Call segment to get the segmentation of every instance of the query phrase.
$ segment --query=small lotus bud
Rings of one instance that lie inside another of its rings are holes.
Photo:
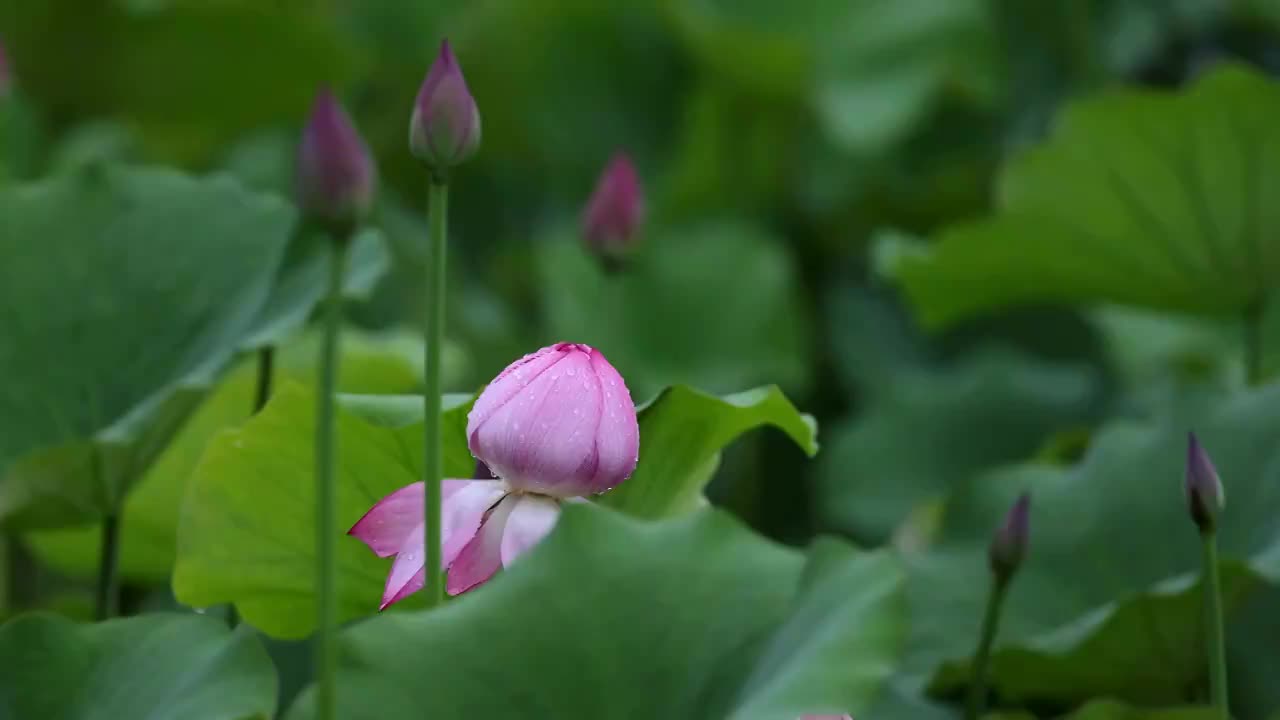
[[[1189,433],[1187,455],[1185,482],[1185,492],[1191,517],[1203,534],[1215,531],[1217,517],[1225,503],[1224,491],[1218,474],[1208,454],[1201,445],[1194,433]]]
[[[339,241],[347,240],[371,207],[376,185],[376,172],[368,149],[346,113],[331,92],[326,89],[321,91],[315,102],[299,148],[297,167],[297,202],[304,215],[323,226]]]
[[[599,258],[607,270],[619,269],[623,261],[634,245],[634,240],[644,213],[642,192],[638,176],[630,157],[624,152],[617,152],[601,175],[584,211],[582,219],[582,234],[588,249]]]
[[[989,547],[989,562],[998,582],[1007,582],[1018,569],[1025,555],[1029,537],[1029,514],[1030,494],[1024,492],[1009,510],[1003,524],[994,536]]]
[[[525,356],[508,366],[480,393],[468,417],[467,432],[469,449],[512,489],[563,498],[603,493],[627,479],[637,466],[639,435],[636,411],[624,381],[599,350],[582,344],[559,343]]]
[[[475,153],[481,141],[481,123],[477,107],[449,43],[445,40],[418,93],[411,120],[409,140],[411,152],[427,165],[437,179],[444,177],[449,169],[463,162]]]

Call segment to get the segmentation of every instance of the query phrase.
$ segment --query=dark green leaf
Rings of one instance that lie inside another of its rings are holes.
[[[881,688],[902,641],[901,573],[891,555],[857,553],[833,540],[817,547],[800,582],[804,558],[798,553],[759,539],[717,510],[652,524],[597,508],[571,507],[545,542],[496,579],[438,610],[379,618],[347,630],[339,715],[350,720],[416,718],[428,706],[438,718],[501,717],[518,707],[523,718],[618,718],[777,720],[811,712],[862,712]],[[305,694],[287,716],[292,720],[314,717],[311,695]]]
[[[12,524],[49,527],[87,521],[117,506],[129,486],[141,477],[249,332],[268,296],[285,247],[293,212],[284,202],[251,194],[225,178],[196,179],[163,170],[99,168],[0,193],[0,215],[6,218],[0,241],[0,322],[8,337],[0,351],[0,375],[13,379],[0,394],[0,517]]]
[[[250,357],[227,376],[207,398],[125,501],[121,524],[120,573],[137,583],[166,584],[173,567],[180,508],[193,472],[207,444],[221,430],[238,426],[249,417],[256,391],[256,360]],[[343,335],[339,387],[347,391],[364,393],[405,392],[418,386],[417,343],[404,337],[377,340],[348,331]],[[24,537],[41,560],[65,574],[90,577],[97,572],[101,531],[96,525],[30,533]],[[318,355],[316,337],[309,336],[276,352],[276,366],[280,378],[294,377],[311,380]]]
[[[43,614],[20,616],[0,627],[0,717],[48,720],[99,720],[132,718],[154,720],[267,720],[276,708],[277,678],[269,658],[248,626],[232,631],[218,618],[162,613],[81,626],[59,616]]]
[[[1280,113],[1280,90],[1268,79],[1243,67],[1227,66],[1215,70],[1180,94],[1140,90],[1114,91],[1073,105],[1064,113],[1051,140],[1010,163],[1002,179],[1000,212],[991,218],[950,228],[928,249],[885,251],[888,271],[905,287],[924,325],[943,326],[984,311],[1033,302],[1111,302],[1182,311],[1237,313],[1255,303],[1280,282],[1280,255],[1273,231],[1280,223],[1280,206],[1266,201],[1280,189],[1280,133],[1272,119]]]

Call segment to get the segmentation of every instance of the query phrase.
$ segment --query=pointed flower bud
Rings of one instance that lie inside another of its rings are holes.
[[[297,163],[297,202],[304,215],[322,225],[338,240],[347,240],[372,205],[376,183],[376,170],[367,147],[347,114],[330,91],[324,88],[316,99],[299,148]]]
[[[428,166],[434,175],[443,176],[450,168],[463,162],[475,153],[481,141],[481,123],[477,107],[449,43],[445,40],[418,93],[411,120],[409,140],[411,152]]]
[[[637,173],[629,155],[624,152],[619,152],[614,155],[601,175],[584,211],[582,219],[582,234],[588,249],[600,259],[607,269],[617,269],[632,247],[644,214],[642,191]]]
[[[1030,494],[1024,492],[1009,510],[1002,525],[993,537],[989,547],[989,562],[998,582],[1007,582],[1018,569],[1025,555],[1029,538],[1029,516]]]
[[[1203,534],[1215,531],[1217,517],[1225,503],[1224,491],[1218,474],[1208,454],[1201,445],[1194,433],[1188,433],[1188,442],[1185,481],[1185,493],[1191,517]]]
[[[561,498],[598,494],[617,486],[631,475],[637,465],[639,436],[636,412],[624,380],[599,351],[583,344],[561,343],[541,349],[511,364],[490,383],[478,397],[468,417],[467,434],[470,451],[513,489]]]

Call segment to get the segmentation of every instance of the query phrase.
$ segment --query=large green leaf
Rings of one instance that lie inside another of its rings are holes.
[[[887,269],[906,289],[923,323],[939,327],[990,309],[1035,302],[1110,302],[1184,311],[1238,313],[1253,305],[1280,282],[1280,251],[1274,229],[1280,225],[1280,205],[1266,201],[1280,191],[1280,131],[1272,120],[1280,111],[1280,91],[1271,80],[1245,68],[1227,65],[1208,73],[1193,86],[1178,93],[1132,90],[1110,92],[1067,108],[1049,142],[1012,161],[1002,177],[1000,211],[994,217],[950,228],[929,248],[883,247]]]
[[[269,658],[250,629],[245,626],[231,632],[219,618],[163,613],[82,625],[55,615],[39,614],[19,616],[0,627],[0,717],[48,720],[111,720],[128,718],[154,720],[267,720],[276,708],[277,678]]]
[[[140,124],[147,131],[141,136],[154,146],[184,158],[205,159],[213,144],[249,129],[274,123],[295,121],[304,114],[318,85],[342,81],[350,58],[341,38],[319,13],[301,13],[255,3],[190,3],[144,13],[129,13],[115,0],[52,0],[36,3],[5,3],[0,6],[0,22],[8,50],[20,74],[24,91],[43,105],[73,116],[113,114]]]
[[[314,566],[315,509],[313,448],[315,396],[296,383],[285,383],[262,412],[240,427],[224,431],[212,440],[195,471],[179,523],[178,550],[172,588],[180,602],[198,607],[234,601],[245,621],[276,637],[300,638],[311,632],[315,625]],[[342,535],[380,499],[399,488],[421,479],[421,425],[381,426],[340,408],[337,417],[338,449],[338,524],[331,531]],[[339,543],[339,615],[346,620],[374,611],[388,567],[357,541],[346,539]],[[470,478],[475,466],[464,439],[467,402],[453,402],[446,410],[445,475]]]
[[[685,383],[720,393],[771,381],[790,388],[807,382],[806,327],[799,304],[796,272],[779,239],[748,223],[720,222],[649,233],[625,274],[605,275],[576,238],[561,232],[540,246],[539,265],[550,340],[569,340],[601,347],[626,379],[634,397],[647,397],[670,384]]]
[[[0,324],[6,328],[6,341],[0,349],[0,375],[11,379],[0,394],[0,516],[9,524],[50,527],[86,521],[117,506],[129,486],[139,479],[256,322],[282,258],[294,212],[281,201],[249,193],[225,178],[197,179],[162,170],[100,167],[0,193],[0,214],[6,218],[0,242]]]
[[[900,648],[903,634],[902,575],[891,555],[858,553],[835,541],[820,543],[806,564],[799,553],[762,540],[717,510],[656,523],[638,521],[600,508],[571,507],[547,540],[502,576],[437,611],[382,617],[349,629],[338,695],[343,718],[417,718],[428,708],[435,718],[505,717],[516,707],[524,718],[618,718],[778,720],[812,712],[862,712],[879,691]],[[314,717],[310,692],[289,711],[290,720]]]
[[[199,607],[234,601],[245,619],[275,637],[302,638],[314,628],[314,546],[306,539],[314,536],[313,422],[314,396],[299,385],[285,385],[264,411],[240,427],[214,437],[196,470],[179,525],[178,554],[172,586],[180,602]],[[631,514],[647,517],[686,512],[701,504],[701,491],[710,478],[720,449],[745,431],[765,423],[779,426],[809,453],[817,451],[812,420],[797,412],[777,389],[765,388],[719,399],[685,387],[673,387],[640,410],[641,456],[635,475],[602,501]],[[379,498],[422,477],[422,402],[418,396],[343,396],[339,416],[339,496],[337,533],[345,533]],[[368,615],[375,607],[389,566],[356,541],[340,543],[340,613],[345,619]],[[446,477],[468,478],[475,467],[464,436],[470,396],[447,396],[444,421]],[[411,608],[418,600],[412,596],[404,605]]]
[[[604,496],[600,501],[634,516],[655,518],[692,510],[705,502],[703,492],[718,464],[719,452],[738,436],[761,425],[772,425],[782,430],[811,457],[818,452],[816,424],[812,417],[799,412],[778,388],[771,386],[720,397],[707,394],[685,386],[675,386],[666,389],[656,398],[639,409],[641,439],[640,460],[631,478]]]
[[[701,60],[720,73],[752,89],[808,101],[829,137],[842,149],[870,155],[899,140],[917,125],[948,81],[957,78],[978,79],[989,70],[984,4],[970,0],[942,3],[926,0],[887,3],[826,0],[816,3],[794,4],[756,0],[702,0],[666,3],[674,23]]]
[[[193,472],[207,444],[221,429],[235,427],[248,419],[256,391],[256,362],[247,359],[231,372],[207,398],[125,502],[121,521],[120,572],[125,578],[142,583],[166,583],[172,570],[181,502]],[[343,336],[339,388],[347,392],[368,393],[408,392],[417,386],[419,373],[416,343],[404,336],[377,338],[347,331]],[[41,560],[67,575],[91,576],[96,571],[99,556],[100,530],[93,526],[36,532],[26,535],[27,542]],[[279,350],[276,357],[277,368],[284,376],[312,380],[318,355],[317,338],[308,336]]]
[[[1146,704],[1179,702],[1204,680],[1201,607],[1194,581],[1200,558],[1197,533],[1187,514],[1181,487],[1187,427],[1194,427],[1223,477],[1229,499],[1220,532],[1228,610],[1236,608],[1259,583],[1280,580],[1280,550],[1275,505],[1280,489],[1280,386],[1275,385],[1224,400],[1216,409],[1192,419],[1172,415],[1150,422],[1117,421],[1096,433],[1087,454],[1075,468],[1024,465],[979,478],[948,504],[939,546],[913,563],[909,592],[913,603],[913,635],[907,666],[923,675],[935,673],[940,659],[961,661],[970,655],[975,639],[954,631],[957,626],[974,627],[985,600],[985,542],[1015,495],[1025,489],[1033,492],[1031,551],[1011,591],[989,679],[998,697],[1063,707],[1100,694]],[[943,696],[958,690],[968,676],[962,661],[934,676],[933,690]]]
[[[982,351],[946,368],[908,367],[891,372],[878,386],[868,387],[869,402],[856,418],[832,431],[818,476],[820,499],[817,509],[826,524],[883,542],[918,505],[943,498],[956,485],[984,469],[1029,457],[1051,433],[1087,419],[1100,391],[1100,378],[1090,368],[1040,361],[1012,351]]]

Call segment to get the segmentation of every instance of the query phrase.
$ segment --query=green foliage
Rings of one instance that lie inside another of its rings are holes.
[[[49,720],[104,720],[118,718],[148,718],[154,720],[267,720],[275,709],[277,686],[275,672],[267,655],[249,627],[230,631],[218,618],[164,613],[83,625],[52,614],[23,615],[0,626],[0,716]]]
[[[600,347],[625,376],[634,397],[645,398],[671,383],[687,383],[719,393],[771,380],[789,388],[805,384],[807,328],[800,322],[795,273],[778,240],[757,227],[731,222],[713,223],[669,231],[659,229],[645,237],[631,268],[622,275],[606,275],[576,241],[560,236],[542,245],[538,264],[550,335],[556,339],[569,338]],[[734,323],[723,322],[725,316],[738,318]]]
[[[0,193],[0,214],[7,218],[0,234],[0,324],[9,329],[0,358],[0,375],[20,379],[0,394],[0,517],[9,525],[53,527],[87,521],[118,506],[129,486],[140,478],[257,321],[283,257],[294,213],[279,201],[252,195],[225,178],[198,180],[165,170],[99,168]]]
[[[831,525],[847,529],[860,536],[883,541],[920,504],[943,499],[954,487],[984,469],[1032,455],[1051,433],[1087,419],[1100,382],[1088,367],[1054,364],[1007,351],[983,351],[944,368],[902,367],[874,387],[870,387],[868,404],[857,418],[832,430],[819,475],[822,518]]]
[[[1204,669],[1198,588],[1193,575],[1198,569],[1198,537],[1181,495],[1187,421],[1173,414],[1148,422],[1116,421],[1095,432],[1088,452],[1076,467],[1062,468],[1032,464],[1014,467],[975,479],[947,505],[937,545],[912,565],[909,594],[915,602],[911,664],[931,674],[938,660],[968,658],[973,640],[950,629],[977,615],[984,600],[985,584],[963,580],[985,565],[985,542],[1015,496],[1024,490],[1032,492],[1032,549],[1012,588],[989,680],[998,696],[1014,703],[1046,703],[1063,708],[1102,694],[1143,704],[1178,703],[1201,681]],[[1214,410],[1196,419],[1194,426],[1225,482],[1229,501],[1220,535],[1224,557],[1238,559],[1223,566],[1224,598],[1230,612],[1262,584],[1279,580],[1271,498],[1276,494],[1280,384],[1221,400]],[[933,692],[944,696],[961,690],[967,671],[962,664],[949,663],[933,678]]]
[[[246,358],[210,393],[125,502],[122,514],[120,571],[126,579],[147,584],[166,585],[173,565],[181,504],[190,479],[207,443],[222,430],[235,427],[248,419],[255,399],[257,375],[256,359]],[[416,350],[416,343],[406,338],[375,339],[348,332],[344,336],[339,382],[341,391],[364,393],[407,392],[418,385],[418,359],[407,351]],[[93,526],[28,533],[24,538],[42,561],[64,573],[89,577],[97,570],[101,531]],[[293,342],[276,355],[276,368],[283,377],[313,381],[318,350],[315,336],[307,336],[304,340]]]
[[[339,714],[345,718],[416,718],[425,706],[444,717],[500,717],[517,706],[526,718],[721,718],[772,720],[814,711],[862,711],[879,691],[901,646],[903,629],[902,572],[890,555],[862,554],[834,541],[819,544],[807,556],[762,540],[716,510],[653,524],[592,507],[571,507],[545,541],[503,575],[435,612],[380,617],[346,631]],[[314,717],[310,696],[304,695],[287,715],[292,720]]]
[[[180,602],[198,607],[233,601],[246,621],[275,637],[301,638],[314,628],[314,547],[297,539],[314,536],[313,424],[314,395],[297,384],[285,384],[260,415],[215,437],[198,465],[182,512],[173,587]],[[745,431],[764,423],[778,425],[807,450],[816,451],[813,422],[798,413],[776,389],[764,389],[719,399],[677,385],[640,411],[643,436],[639,467],[616,500],[607,494],[604,501],[630,513],[649,517],[686,512],[696,507],[719,450]],[[337,422],[341,462],[338,468],[338,534],[345,532],[382,497],[422,477],[422,403],[418,397],[347,396],[340,405]],[[368,615],[377,604],[389,565],[352,538],[339,544],[340,616],[347,619]],[[470,397],[447,396],[443,422],[445,477],[470,478],[475,466],[464,436]],[[400,606],[412,607],[418,601],[412,597]]]
[[[1272,175],[1280,164],[1280,147],[1272,119],[1280,110],[1280,92],[1269,80],[1244,67],[1228,66],[1210,72],[1184,93],[1117,90],[1073,104],[1059,117],[1052,139],[1007,165],[1001,180],[999,213],[989,218],[948,228],[928,250],[893,243],[881,248],[889,273],[905,288],[924,325],[943,326],[985,311],[1032,302],[1113,302],[1170,310],[1235,314],[1261,303],[1266,292],[1280,283],[1280,257],[1271,231],[1280,220],[1276,204],[1265,201],[1280,180]]]

